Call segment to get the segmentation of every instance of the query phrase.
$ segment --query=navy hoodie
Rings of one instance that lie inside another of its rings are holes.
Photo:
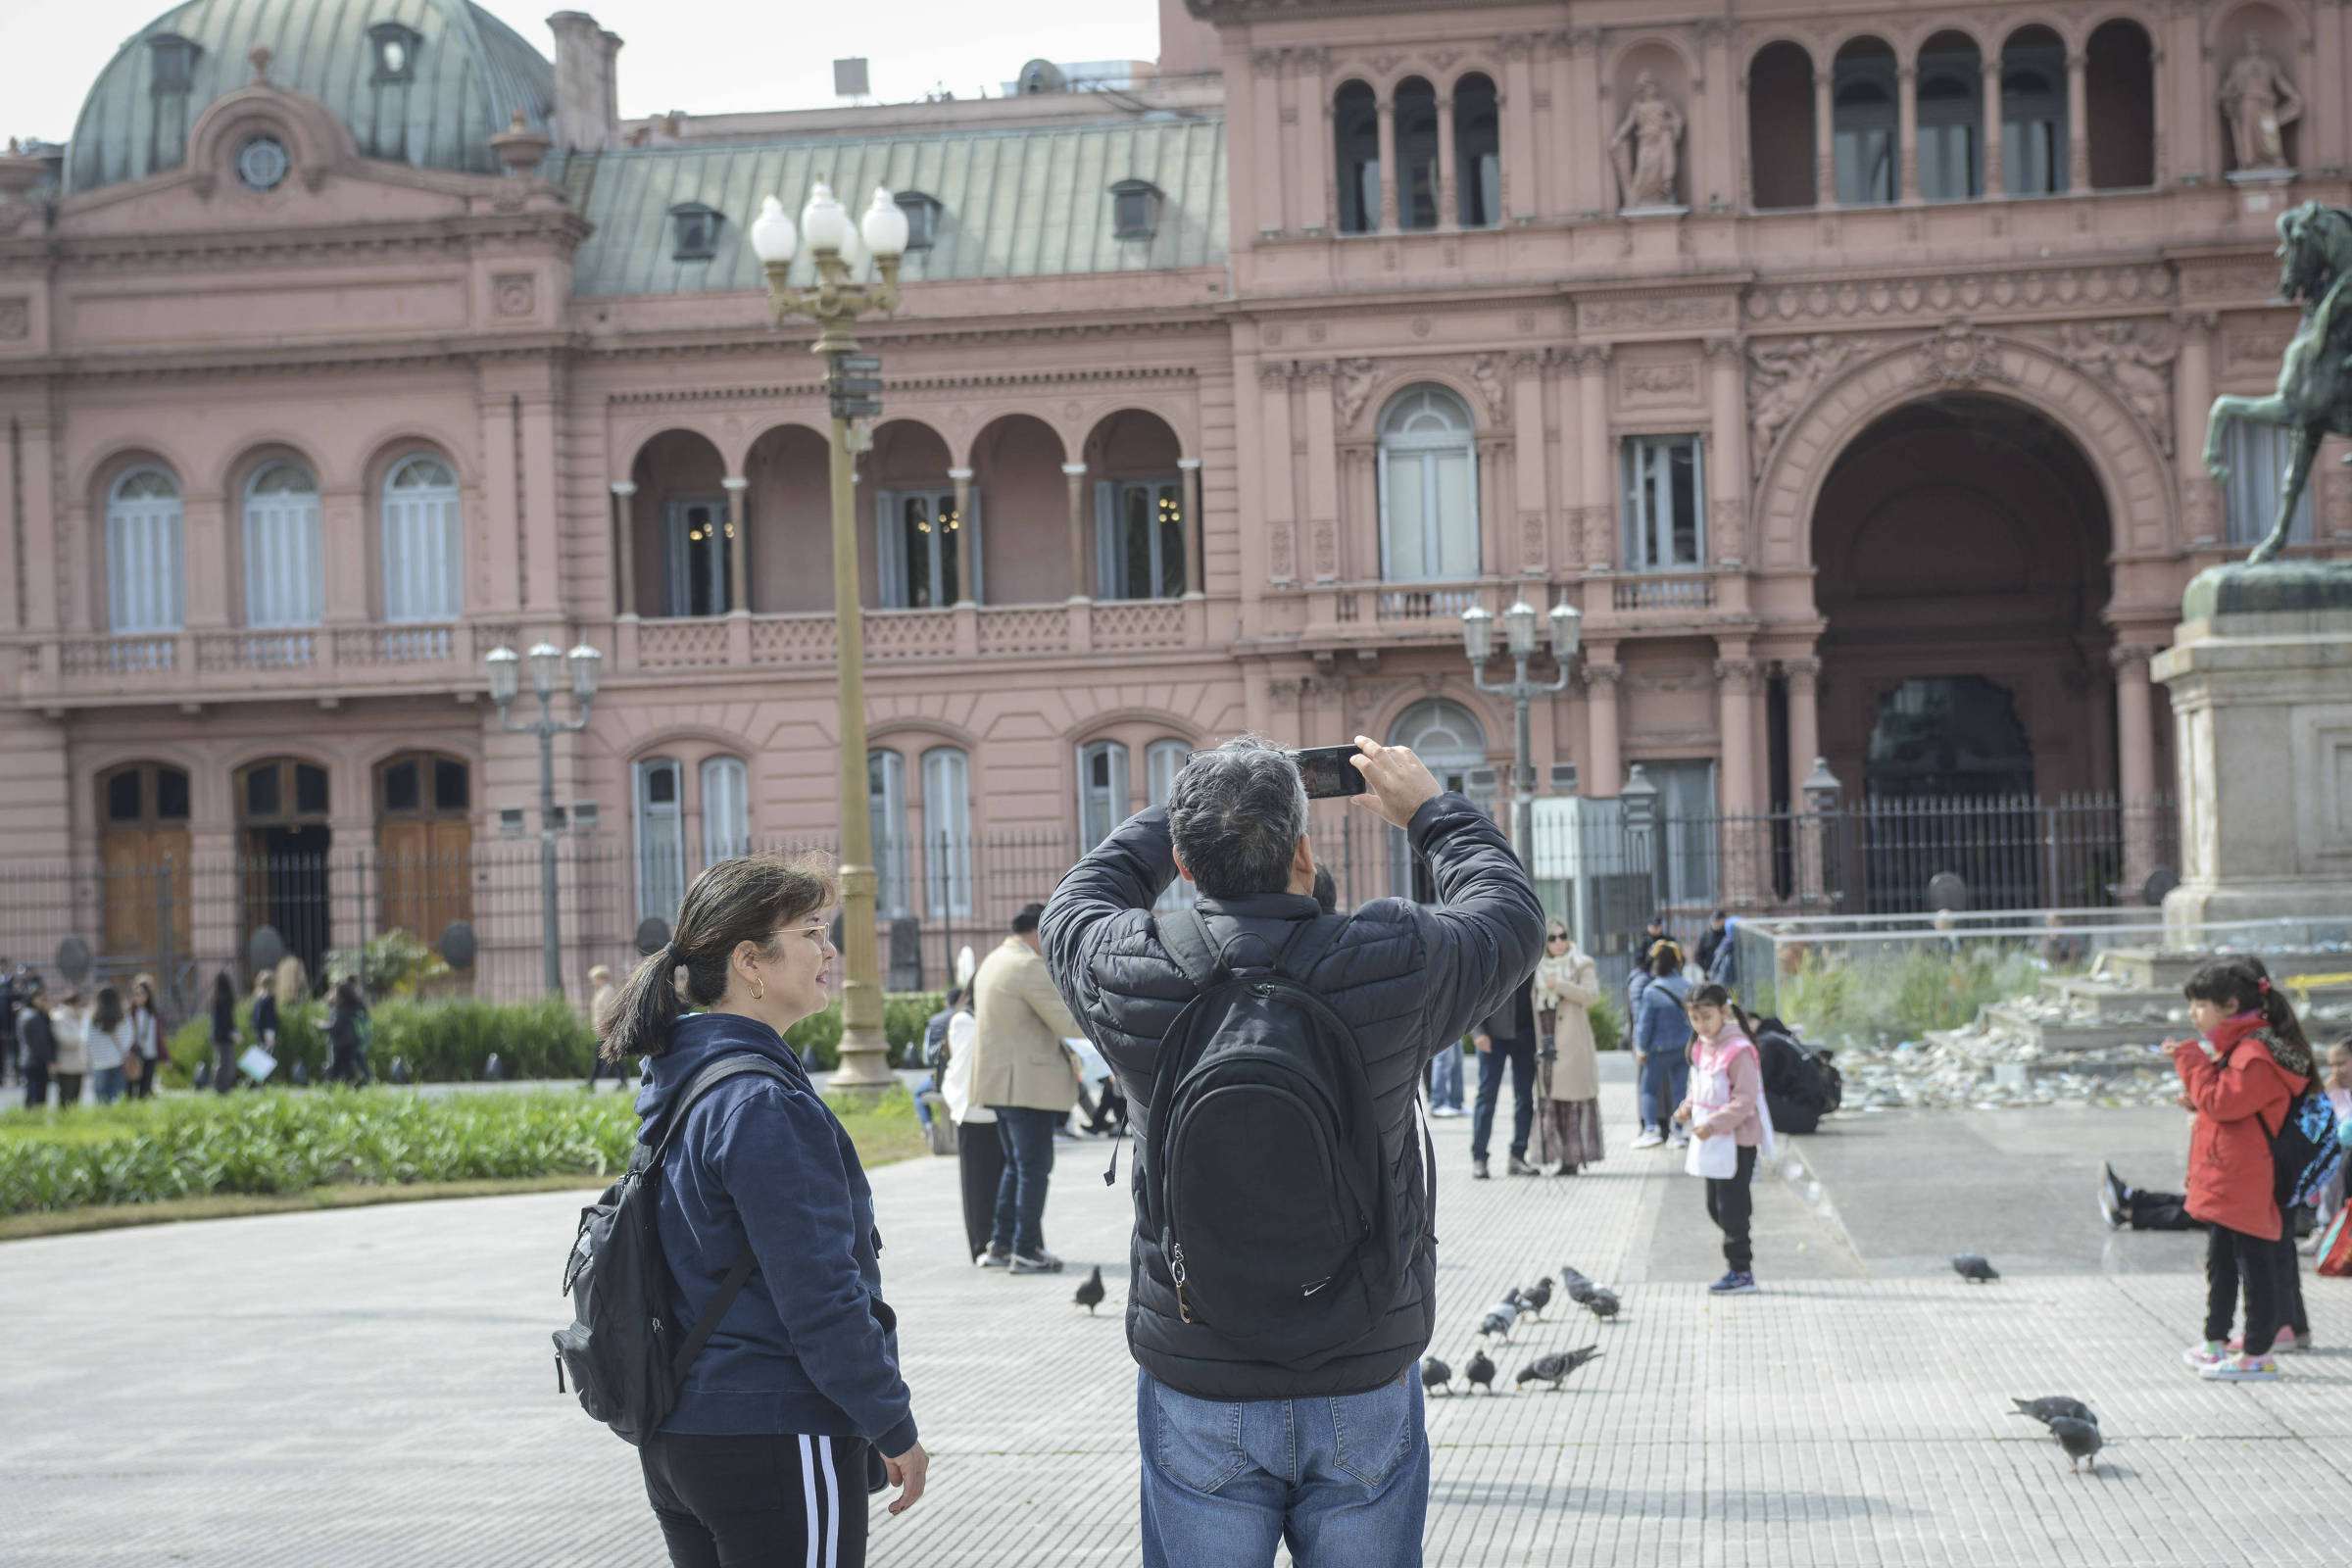
[[[681,1325],[696,1322],[750,1238],[759,1265],[694,1363],[665,1432],[702,1435],[789,1434],[863,1437],[894,1457],[917,1442],[909,1393],[899,1372],[894,1312],[880,1299],[879,1248],[871,1193],[851,1140],[820,1097],[797,1055],[771,1028],[740,1015],[703,1012],[678,1020],[667,1053],[646,1058],[638,1107],[648,1140],[678,1095],[700,1069],[730,1054],[758,1054],[784,1067],[789,1083],[750,1072],[727,1079],[693,1104],[663,1158],[658,1210],[660,1234],[677,1288],[672,1306]]]

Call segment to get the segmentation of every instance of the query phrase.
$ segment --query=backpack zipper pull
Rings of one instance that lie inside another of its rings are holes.
[[[1170,1255],[1172,1280],[1176,1288],[1181,1321],[1189,1325],[1196,1321],[1191,1314],[1185,1293],[1186,1274],[1181,1244],[1172,1247]]]
[[[564,1371],[562,1354],[559,1350],[555,1356],[560,1395],[568,1392],[565,1386]]]

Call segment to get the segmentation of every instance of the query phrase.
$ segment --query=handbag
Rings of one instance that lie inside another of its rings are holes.
[[[2317,1273],[2329,1277],[2344,1277],[2352,1274],[2352,1226],[2347,1225],[2347,1219],[2352,1217],[2352,1205],[2337,1213],[2327,1229],[2316,1250],[2318,1255]]]

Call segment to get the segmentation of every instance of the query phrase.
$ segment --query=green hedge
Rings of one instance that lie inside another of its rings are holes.
[[[628,1097],[565,1093],[473,1093],[430,1097],[382,1088],[309,1094],[283,1092],[165,1099],[59,1113],[13,1112],[0,1116],[0,1214],[152,1201],[216,1194],[286,1194],[333,1183],[388,1184],[612,1173],[624,1165],[640,1124]],[[74,1134],[73,1142],[45,1136],[55,1131]]]
[[[1979,945],[1957,951],[1926,943],[1897,954],[1861,948],[1856,954],[1809,952],[1789,970],[1777,977],[1774,999],[1778,1015],[1802,1029],[1808,1039],[1835,1046],[1888,1046],[1920,1038],[1930,1029],[1954,1029],[1973,1021],[1982,1005],[2034,992],[2049,967],[2031,950]]]
[[[884,1029],[893,1067],[916,1064],[928,1021],[945,1004],[942,992],[887,994],[885,998]],[[786,1038],[812,1070],[830,1071],[838,1065],[842,1021],[840,1005],[836,1004],[824,1011],[805,1019],[786,1032]]]

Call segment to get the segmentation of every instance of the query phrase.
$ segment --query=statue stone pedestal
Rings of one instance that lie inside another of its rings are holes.
[[[2208,922],[2352,917],[2352,569],[2299,563],[2211,568],[2190,583],[2174,643],[2152,662],[2152,676],[2169,686],[2177,724],[2183,881],[2163,902],[2168,948],[2203,946],[2197,927]]]

